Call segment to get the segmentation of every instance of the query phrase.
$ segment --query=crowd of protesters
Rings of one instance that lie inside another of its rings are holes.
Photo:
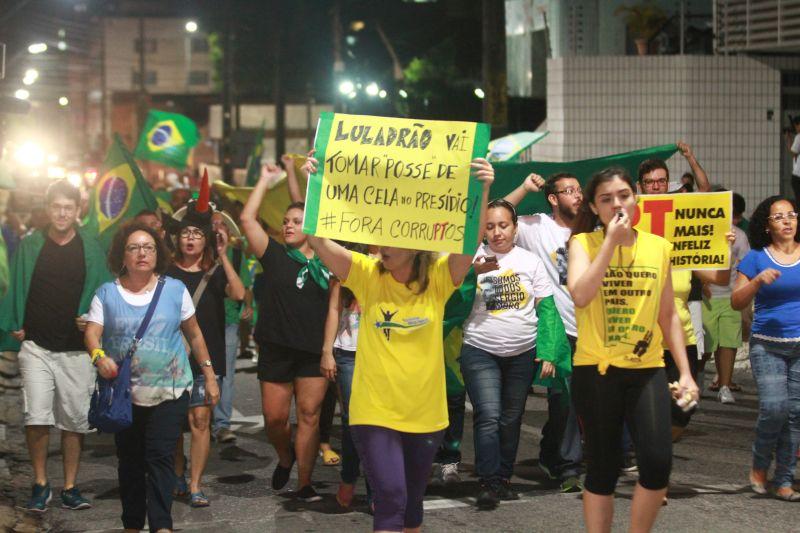
[[[226,211],[210,202],[207,181],[195,200],[186,191],[174,195],[173,212],[143,211],[117,232],[107,254],[79,225],[80,192],[63,179],[52,183],[44,197],[45,222],[28,232],[17,215],[10,213],[3,228],[11,265],[6,294],[0,302],[0,348],[19,352],[27,443],[35,475],[28,510],[44,512],[53,496],[46,468],[50,426],[60,429],[64,476],[60,504],[74,510],[92,506],[76,485],[95,377],[113,378],[142,320],[150,324],[131,364],[132,426],[115,435],[123,526],[128,530],[172,531],[172,499],[186,496],[193,508],[214,505],[201,489],[212,438],[223,444],[237,440],[231,425],[236,357],[246,352],[253,334],[266,434],[278,457],[270,486],[282,491],[297,464],[296,498],[309,503],[321,500],[311,481],[317,457],[342,469],[335,501],[348,509],[363,471],[375,531],[418,530],[423,520],[423,497],[428,483],[457,484],[466,391],[473,408],[475,471],[481,484],[475,502],[483,510],[518,497],[511,483],[527,396],[534,383],[546,387],[548,408],[539,453],[539,467],[566,492],[581,492],[587,531],[611,531],[614,490],[621,471],[634,459],[640,473],[631,508],[631,530],[649,531],[667,497],[673,442],[682,437],[701,394],[698,373],[713,355],[718,375],[711,385],[721,403],[735,403],[733,369],[736,352],[746,338],[760,402],[749,480],[753,491],[788,501],[800,500],[792,485],[800,436],[800,388],[795,377],[800,339],[800,252],[795,201],[777,195],[762,201],[747,222],[743,198],[734,193],[730,268],[716,271],[671,271],[669,242],[631,227],[638,195],[712,191],[709,180],[687,143],[677,144],[692,171],[670,192],[668,166],[661,160],[643,161],[635,178],[619,167],[600,171],[583,184],[574,174],[529,175],[506,198],[488,199],[495,172],[484,158],[471,161],[472,175],[482,184],[479,243],[475,256],[343,243],[303,234],[304,203],[291,157],[283,157],[291,199],[280,228],[268,228],[258,217],[264,194],[284,169],[268,163],[244,206],[225,201]],[[633,328],[629,344],[606,339],[607,302],[600,294],[605,280],[631,268],[658,273],[634,279],[634,286],[655,296],[626,304]],[[455,359],[464,380],[451,390],[444,345],[455,315],[464,332]],[[543,194],[551,211],[519,217],[515,208],[528,194]],[[338,397],[342,420],[341,455],[332,449],[330,432]],[[318,164],[311,153],[302,171],[313,174]],[[289,424],[293,399],[298,425]],[[767,475],[773,458],[776,464],[772,481]]]

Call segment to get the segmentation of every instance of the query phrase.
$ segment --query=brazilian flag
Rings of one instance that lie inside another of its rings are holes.
[[[198,144],[200,136],[196,124],[190,119],[183,115],[155,110],[150,110],[137,146],[135,152],[135,158],[155,161],[174,168],[181,169],[186,168],[190,150]]]
[[[159,204],[153,191],[143,176],[135,161],[118,136],[116,136],[103,164],[102,174],[97,180],[90,193],[90,205],[85,227],[95,235],[102,248],[107,251],[117,230],[123,222],[134,217],[142,210],[155,210]]]

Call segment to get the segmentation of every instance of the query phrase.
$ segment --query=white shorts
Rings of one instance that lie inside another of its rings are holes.
[[[96,372],[86,351],[52,352],[31,341],[23,341],[18,356],[23,386],[23,408],[25,425],[54,426],[59,429],[79,433],[89,433],[88,412],[96,378]]]

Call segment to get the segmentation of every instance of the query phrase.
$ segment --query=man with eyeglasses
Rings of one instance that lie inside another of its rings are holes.
[[[520,186],[506,196],[505,200],[515,205],[519,204],[528,193],[536,193],[543,189],[552,214],[541,213],[518,218],[517,244],[537,255],[543,263],[553,285],[555,302],[574,353],[577,334],[574,304],[566,288],[567,268],[567,243],[571,235],[583,198],[581,186],[576,176],[568,173],[557,173],[545,180],[537,174],[530,174]],[[561,491],[566,493],[582,491],[581,475],[583,471],[581,437],[576,416],[569,403],[562,401],[562,391],[550,388],[548,392],[548,420],[543,428],[540,448],[539,465],[548,477],[561,482]]]
[[[85,320],[80,316],[87,312],[95,290],[109,278],[104,255],[95,238],[83,232],[76,226],[81,193],[66,180],[57,180],[48,187],[44,200],[49,222],[44,230],[37,230],[22,240],[14,256],[9,292],[0,304],[0,350],[17,351],[23,386],[23,408],[26,439],[36,481],[26,508],[31,511],[44,512],[52,496],[46,470],[50,426],[60,428],[64,475],[64,485],[61,494],[62,507],[75,510],[92,506],[75,486],[84,434],[90,432],[87,417],[96,375],[83,343]]]

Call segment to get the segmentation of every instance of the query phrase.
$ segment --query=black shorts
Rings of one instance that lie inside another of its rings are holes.
[[[322,377],[320,370],[321,353],[312,353],[273,343],[265,343],[259,347],[259,352],[257,376],[260,381],[280,383],[292,383],[296,378],[315,377]]]

